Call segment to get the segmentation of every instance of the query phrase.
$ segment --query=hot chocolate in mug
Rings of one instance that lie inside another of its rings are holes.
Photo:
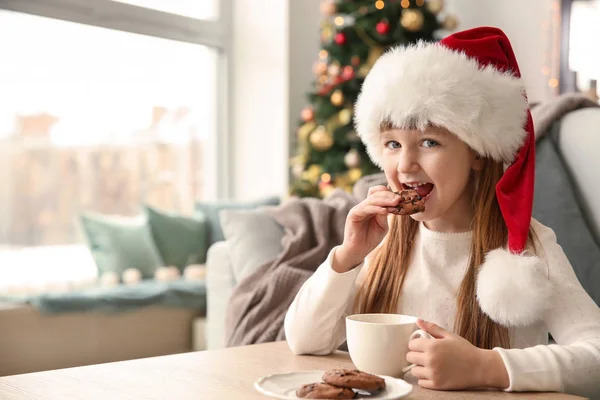
[[[346,331],[348,351],[353,362],[357,369],[371,374],[401,377],[415,365],[406,362],[406,355],[409,351],[408,342],[415,338],[423,338],[434,339],[431,335],[416,326],[417,317],[398,314],[356,314],[346,317]]]

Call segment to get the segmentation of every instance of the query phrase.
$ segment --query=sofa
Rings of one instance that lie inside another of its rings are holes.
[[[597,175],[600,171],[600,108],[584,108],[568,113],[552,125],[548,133],[537,142],[536,168],[536,182],[533,217],[553,229],[583,286],[593,299],[600,305],[600,199],[600,185],[590,183],[599,181]],[[265,262],[276,257],[278,250],[277,241],[284,235],[268,225],[268,218],[257,216],[261,210],[255,210],[253,216],[240,213],[233,215],[226,212],[221,214],[224,233],[224,240],[215,243],[209,248],[206,265],[207,308],[206,343],[208,349],[225,348],[225,318],[228,301],[237,283]]]

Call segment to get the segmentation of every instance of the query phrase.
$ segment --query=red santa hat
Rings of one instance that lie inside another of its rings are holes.
[[[496,187],[497,198],[508,230],[508,245],[506,249],[496,249],[488,253],[477,277],[477,297],[481,309],[495,321],[506,326],[529,325],[540,319],[548,308],[551,286],[546,274],[547,267],[539,258],[526,252],[533,202],[535,156],[534,128],[519,68],[509,40],[501,30],[493,27],[482,27],[455,33],[436,43],[422,43],[392,49],[379,58],[365,80],[355,107],[355,121],[356,129],[374,163],[380,166],[383,147],[379,137],[381,122],[388,121],[398,127],[424,129],[429,125],[444,127],[456,135],[480,155],[504,162],[508,166]]]

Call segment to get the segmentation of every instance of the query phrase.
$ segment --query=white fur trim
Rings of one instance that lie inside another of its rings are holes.
[[[532,324],[542,318],[551,305],[552,285],[546,274],[546,266],[541,259],[535,256],[519,255],[511,253],[504,249],[496,249],[488,253],[477,277],[477,299],[482,310],[493,320],[505,326],[523,326]]]
[[[490,66],[482,68],[475,59],[469,58],[463,53],[451,50],[440,44],[422,42],[411,46],[394,48],[379,58],[364,81],[355,108],[355,126],[358,134],[366,145],[369,155],[376,165],[381,166],[381,156],[384,147],[380,140],[380,124],[387,119],[399,128],[415,127],[422,131],[429,125],[444,127],[455,134],[482,156],[488,156],[498,161],[511,162],[527,136],[524,126],[527,118],[528,103],[524,95],[523,81],[509,73],[502,73]]]

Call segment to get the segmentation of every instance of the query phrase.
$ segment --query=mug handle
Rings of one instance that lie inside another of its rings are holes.
[[[423,330],[419,329],[412,333],[409,339],[409,341],[410,341],[417,338],[434,339],[430,334]],[[411,364],[403,369],[402,372],[405,373],[411,370],[417,364]]]

